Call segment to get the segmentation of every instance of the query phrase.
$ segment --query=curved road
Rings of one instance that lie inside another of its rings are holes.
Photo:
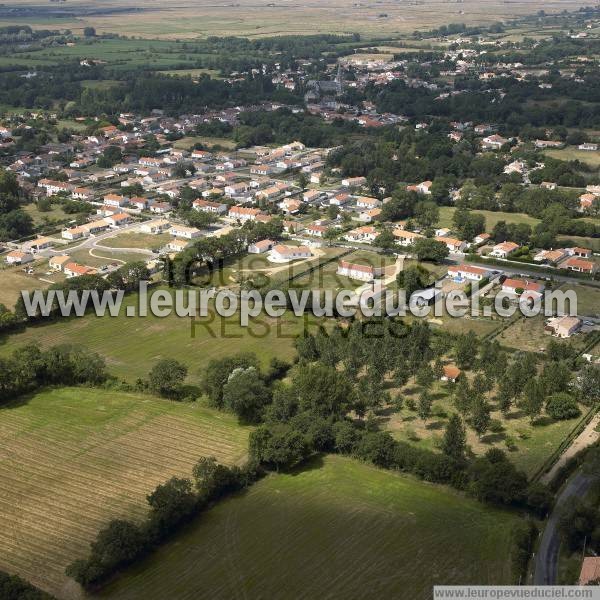
[[[594,479],[586,475],[580,469],[568,482],[558,498],[544,530],[535,560],[534,585],[556,585],[558,577],[558,560],[560,544],[560,538],[558,530],[560,515],[571,499],[575,497],[582,497],[587,493]]]

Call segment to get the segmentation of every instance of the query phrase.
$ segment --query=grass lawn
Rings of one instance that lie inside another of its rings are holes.
[[[98,317],[93,314],[36,325],[16,334],[4,337],[0,346],[0,356],[20,345],[32,342],[42,347],[65,343],[80,344],[104,356],[111,373],[128,381],[146,376],[151,366],[161,358],[175,358],[189,367],[188,380],[193,383],[199,382],[202,369],[210,359],[232,355],[242,351],[255,352],[265,366],[273,356],[290,361],[296,354],[293,345],[294,337],[302,331],[303,320],[288,313],[278,320],[264,315],[250,320],[250,327],[241,327],[238,313],[230,318],[213,317],[199,318],[193,323],[189,317],[179,317],[174,314],[161,318],[150,315],[146,318],[125,316],[125,306],[137,306],[138,300],[136,294],[125,297],[120,317]]]
[[[561,285],[559,289],[564,291],[573,290],[577,295],[577,314],[583,317],[595,317],[600,318],[600,288],[575,283],[573,284],[570,283]]]
[[[41,281],[37,278],[42,277],[47,278],[44,274],[48,269],[46,260],[29,263],[25,266],[34,268],[34,274],[30,275],[26,274],[23,270],[24,267],[16,266],[7,267],[3,262],[0,268],[0,279],[2,283],[0,286],[0,303],[12,310],[17,300],[20,296],[22,290],[45,289],[49,284]]]
[[[246,494],[224,501],[201,517],[182,534],[140,564],[129,570],[96,596],[113,600],[177,598],[181,600],[200,598],[222,599],[247,598],[307,599],[312,598],[410,598],[416,600],[431,598],[433,584],[507,584],[512,582],[509,557],[513,527],[520,521],[516,514],[490,508],[441,486],[431,485],[338,456],[328,456],[295,474],[273,474],[253,486]]]
[[[78,215],[69,214],[65,213],[59,204],[52,204],[51,209],[45,212],[39,211],[36,203],[30,203],[22,207],[25,212],[31,216],[36,227],[40,226],[49,225],[53,223],[63,223],[74,219]]]
[[[488,431],[480,440],[475,432],[467,425],[467,443],[475,454],[482,454],[492,447],[497,447],[507,452],[509,458],[530,477],[535,473],[549,456],[575,427],[579,419],[554,422],[544,416],[532,425],[529,418],[522,412],[515,408],[506,418],[499,410],[492,410],[491,417],[499,426],[497,431]],[[405,406],[398,412],[386,408],[381,419],[383,425],[396,439],[432,450],[437,450],[441,442],[448,419],[455,410],[453,402],[451,385],[436,381],[432,390],[434,400],[431,418],[426,422],[419,418],[416,412]],[[404,399],[411,398],[418,403],[419,387],[410,383],[401,392]],[[511,440],[514,444],[513,450],[508,450],[506,440]]]
[[[537,316],[528,318],[524,317],[517,320],[510,326],[498,334],[496,339],[500,344],[520,350],[536,352],[544,352],[551,340],[561,343],[569,343],[576,347],[585,345],[586,336],[581,334],[577,334],[566,340],[554,337],[544,332],[544,327],[546,318],[542,314]]]
[[[74,583],[64,575],[64,568],[73,560],[87,555],[90,543],[103,525],[113,518],[142,518],[146,511],[145,497],[158,484],[175,475],[189,477],[194,464],[201,456],[214,455],[223,462],[232,464],[245,461],[248,429],[239,426],[235,417],[193,404],[176,403],[141,395],[86,388],[59,388],[45,391],[0,409],[0,476],[2,483],[0,494],[0,569],[16,573],[61,598],[72,597]]]
[[[117,249],[113,250],[98,248],[91,249],[92,255],[89,248],[84,248],[72,251],[65,250],[65,253],[69,255],[74,261],[87,266],[96,268],[113,263],[120,265],[127,262],[134,262],[147,260],[148,256],[140,253],[121,251]]]
[[[521,223],[529,224],[533,228],[540,220],[522,213],[513,213],[496,211],[478,210],[473,210],[472,212],[484,215],[486,222],[485,228],[487,232],[491,232],[495,225],[500,221],[505,221],[508,223],[522,224]],[[453,207],[444,206],[440,208],[440,217],[438,223],[438,227],[452,227],[452,217],[457,208]]]
[[[137,232],[125,232],[108,238],[104,238],[100,243],[101,246],[107,246],[113,248],[124,248],[151,249],[164,247],[172,238],[171,234],[166,233],[154,235]]]

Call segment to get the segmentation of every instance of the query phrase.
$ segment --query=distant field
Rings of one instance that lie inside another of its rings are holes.
[[[600,252],[600,238],[582,237],[578,236],[564,235],[560,235],[556,237],[561,240],[570,240],[576,244],[580,246],[592,249],[595,252]]]
[[[98,530],[112,518],[142,518],[146,511],[145,496],[159,483],[174,475],[190,476],[192,467],[200,456],[212,455],[229,464],[244,462],[249,429],[240,427],[234,417],[195,405],[176,403],[133,394],[81,388],[63,388],[41,392],[28,399],[0,409],[0,474],[3,484],[0,493],[0,569],[16,573],[61,598],[74,598],[77,586],[64,575],[64,568],[75,559],[85,557]]]
[[[406,597],[408,589],[411,600],[430,599],[432,584],[507,584],[512,582],[509,559],[513,527],[520,521],[516,514],[492,509],[441,486],[434,486],[338,456],[330,456],[297,474],[273,474],[253,486],[247,494],[223,502],[207,513],[180,536],[139,565],[128,571],[94,598],[161,600],[168,597],[187,599],[275,598],[282,600],[321,598],[372,599]]]
[[[200,136],[186,136],[174,142],[173,146],[176,148],[189,150],[196,144],[201,144],[207,147],[217,146],[221,146],[227,149],[234,149],[236,145],[234,141],[227,138],[223,138]]]
[[[121,317],[97,317],[93,314],[29,327],[23,332],[2,338],[0,348],[0,355],[7,353],[17,346],[32,342],[42,347],[47,347],[54,344],[71,343],[83,345],[105,357],[111,372],[129,381],[146,376],[151,366],[161,358],[175,358],[189,366],[189,380],[194,383],[199,380],[202,368],[210,359],[246,351],[256,353],[266,366],[271,357],[290,360],[296,355],[292,340],[302,329],[302,320],[289,314],[277,320],[265,315],[251,321],[251,326],[245,329],[239,325],[239,313],[230,318],[198,319],[193,332],[190,317],[178,317],[174,314],[164,318],[150,316],[146,318],[125,316],[123,307]],[[137,305],[137,296],[131,295],[126,298],[124,305]]]
[[[544,153],[553,158],[568,161],[578,160],[584,162],[593,167],[600,167],[600,151],[590,151],[580,150],[574,147],[568,147],[561,149],[555,149],[545,150]]]
[[[388,39],[393,35],[410,33],[415,30],[429,29],[450,23],[488,24],[519,15],[533,14],[542,8],[548,13],[572,10],[585,5],[587,0],[531,0],[523,3],[467,0],[460,3],[450,3],[444,0],[423,0],[418,3],[395,3],[388,0],[377,3],[356,3],[352,0],[308,0],[302,3],[280,0],[276,3],[269,0],[242,0],[234,5],[223,3],[196,3],[186,0],[173,5],[155,0],[137,0],[123,9],[123,4],[115,0],[107,0],[102,3],[102,9],[90,16],[88,0],[69,0],[69,11],[75,16],[55,18],[51,6],[41,6],[37,0],[18,0],[18,6],[35,6],[37,10],[28,18],[2,19],[0,25],[27,23],[36,27],[70,29],[80,34],[85,26],[93,26],[100,32],[113,32],[125,35],[179,39],[186,39],[216,35],[239,35],[251,37],[282,35],[301,35],[320,33],[347,33],[358,32],[371,39]]]
[[[532,227],[539,223],[539,219],[530,216],[522,213],[512,213],[496,211],[478,210],[473,210],[472,212],[484,215],[486,222],[486,232],[490,232],[499,221],[505,221],[508,223],[514,223],[519,224],[523,223],[528,224]],[[452,217],[457,208],[453,207],[440,207],[440,217],[438,223],[439,227],[452,227]]]

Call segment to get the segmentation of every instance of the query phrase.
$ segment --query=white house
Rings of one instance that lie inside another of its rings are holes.
[[[289,246],[280,244],[273,247],[269,258],[274,262],[288,262],[294,260],[309,258],[312,256],[311,250],[305,246]]]
[[[340,260],[338,264],[337,274],[343,276],[367,282],[381,276],[383,272],[383,268],[377,268],[370,265],[363,265]]]
[[[507,258],[508,256],[519,248],[519,245],[513,242],[504,242],[494,246],[490,256],[501,258]]]
[[[197,199],[192,203],[192,207],[196,210],[200,212],[204,212],[218,215],[223,214],[227,212],[227,205],[223,203],[215,202],[210,201],[202,199]]]
[[[33,254],[28,253],[17,250],[13,250],[6,255],[5,259],[8,265],[16,265],[25,264],[34,260]]]
[[[502,283],[502,291],[506,293],[518,296],[520,290],[538,295],[542,294],[544,290],[544,284],[524,279],[508,278]]]
[[[448,275],[453,278],[460,279],[464,279],[472,281],[480,281],[485,278],[490,276],[491,272],[484,268],[464,264],[462,265],[448,267]]]
[[[467,245],[465,241],[459,240],[454,238],[444,237],[435,237],[436,241],[444,243],[447,247],[450,252],[457,253],[463,252],[466,249]]]
[[[62,231],[61,235],[63,239],[71,240],[75,240],[83,238],[90,234],[88,231],[82,227],[74,227]]]
[[[173,225],[171,228],[169,233],[173,236],[188,239],[194,239],[199,237],[203,234],[200,230],[194,227],[190,227],[181,225]]]
[[[272,249],[275,244],[272,240],[265,239],[254,243],[248,246],[248,252],[254,254],[260,254],[268,251]]]
[[[150,234],[154,235],[162,233],[167,230],[170,226],[170,222],[165,219],[155,219],[155,220],[144,222],[140,227],[140,231],[143,233]]]

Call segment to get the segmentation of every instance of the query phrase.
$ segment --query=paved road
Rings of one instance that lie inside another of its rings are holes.
[[[583,497],[589,489],[592,483],[592,478],[584,475],[580,469],[568,482],[559,496],[545,527],[535,560],[534,585],[556,585],[558,574],[558,560],[560,545],[560,538],[558,530],[558,525],[561,513],[573,498]]]

